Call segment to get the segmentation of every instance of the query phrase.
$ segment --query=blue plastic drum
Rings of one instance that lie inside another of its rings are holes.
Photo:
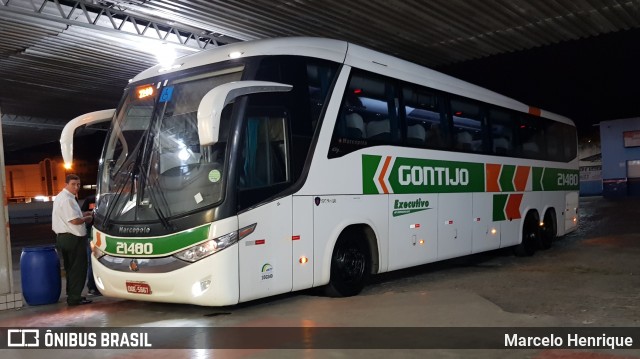
[[[61,285],[60,264],[55,246],[53,244],[48,246],[28,247],[23,248],[20,259],[21,280],[24,299],[30,305],[40,305],[57,303],[60,297],[61,291]]]

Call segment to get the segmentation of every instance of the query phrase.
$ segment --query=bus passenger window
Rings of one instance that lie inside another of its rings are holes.
[[[539,118],[535,118],[525,115],[520,118],[519,137],[522,151],[522,155],[526,158],[537,159],[544,159],[546,156],[546,149],[544,135],[544,129],[541,123],[543,121]]]
[[[558,122],[550,121],[545,121],[545,132],[547,153],[548,157],[547,159],[553,161],[562,161],[564,160],[562,144],[563,136],[563,124]]]
[[[381,119],[379,120],[372,120],[368,122],[366,127],[367,131],[367,138],[378,141],[391,142],[391,136],[390,119]]]
[[[485,146],[483,139],[483,127],[484,120],[482,116],[481,109],[477,104],[466,101],[451,99],[451,107],[453,115],[453,130],[454,148],[458,150],[474,152],[484,152]]]
[[[422,124],[415,124],[407,127],[407,143],[411,145],[424,146],[426,143],[426,138],[427,134],[425,129]]]
[[[470,131],[463,130],[459,130],[456,134],[456,148],[462,150],[466,151],[470,151],[474,150],[473,141],[473,136],[468,132]]]
[[[442,109],[440,96],[428,89],[415,87],[406,87],[402,90],[404,103],[404,113],[406,117],[406,137],[405,144],[409,146],[417,147],[440,148],[445,146],[446,142],[444,135],[440,129],[440,124],[446,120]]]
[[[448,142],[447,137],[445,132],[441,130],[441,124],[435,123],[430,125],[430,127],[427,133],[427,147],[440,148],[446,147]]]
[[[349,138],[359,139],[366,138],[366,132],[364,123],[363,119],[361,115],[357,113],[350,113],[345,116],[346,126],[346,136]]]
[[[570,125],[564,124],[564,136],[563,134],[564,141],[564,145],[563,158],[566,163],[576,158],[577,154],[577,133],[575,127]]]
[[[490,132],[492,143],[492,153],[503,156],[510,155],[518,155],[512,151],[514,151],[513,140],[514,142],[514,123],[515,119],[510,112],[493,108],[489,110]]]
[[[338,116],[334,130],[328,158],[336,158],[363,148],[377,145],[394,144],[399,142],[401,135],[399,114],[399,103],[393,83],[382,77],[356,70],[352,74],[348,86],[345,91],[340,112]]]

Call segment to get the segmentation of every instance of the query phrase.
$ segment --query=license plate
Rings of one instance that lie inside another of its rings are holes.
[[[151,289],[148,283],[142,282],[134,282],[128,281],[127,280],[126,285],[127,292],[137,294],[146,294],[148,295],[152,293]]]

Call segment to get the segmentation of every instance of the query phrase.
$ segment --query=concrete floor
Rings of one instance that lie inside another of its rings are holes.
[[[596,197],[581,200],[579,230],[555,242],[554,247],[527,258],[514,258],[509,250],[500,250],[376,276],[359,296],[348,298],[328,298],[311,291],[293,293],[230,307],[216,308],[128,301],[99,297],[92,304],[78,307],[66,307],[63,295],[60,303],[0,312],[0,328],[29,327],[188,327],[192,328],[247,327],[382,327],[624,327],[637,335],[640,321],[640,199],[610,201]],[[248,349],[184,349],[94,350],[89,353],[82,350],[0,350],[2,358],[69,358],[73,357],[184,358],[388,358],[433,357],[456,358],[529,358],[552,359],[577,358],[640,358],[640,350],[506,349],[493,350],[415,349],[302,349],[270,350]],[[50,241],[47,226],[11,227],[14,256],[19,256],[21,246]],[[175,335],[168,339],[178,343],[191,340],[189,331],[176,329]],[[246,340],[251,342],[254,332],[248,332]],[[14,281],[21,281],[18,271]],[[286,333],[273,329],[275,335]]]

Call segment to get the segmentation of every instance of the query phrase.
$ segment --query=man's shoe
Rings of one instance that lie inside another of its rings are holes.
[[[88,292],[89,295],[96,296],[102,296],[102,294],[96,289],[89,289]]]
[[[68,306],[74,306],[88,304],[92,303],[92,300],[89,300],[85,298],[82,298],[81,301],[77,302],[72,302],[68,303]]]

